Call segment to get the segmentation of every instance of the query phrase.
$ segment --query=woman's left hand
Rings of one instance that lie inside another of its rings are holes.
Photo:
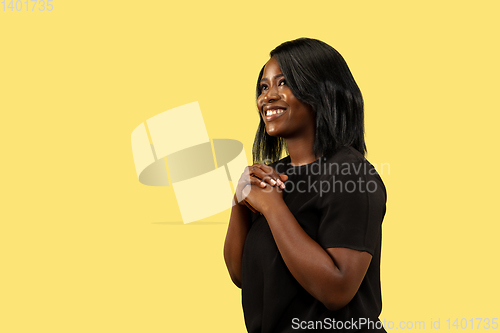
[[[243,190],[243,194],[247,202],[254,208],[261,213],[265,215],[268,210],[278,206],[283,203],[283,199],[282,190],[279,186],[271,186],[267,184],[267,186],[263,188],[256,185],[250,185],[246,186]]]

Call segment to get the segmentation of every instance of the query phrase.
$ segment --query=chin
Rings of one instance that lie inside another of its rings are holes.
[[[277,129],[275,126],[273,126],[270,128],[269,129],[266,125],[266,132],[269,136],[278,137],[280,136],[280,132],[278,127]]]
[[[266,130],[266,133],[270,136],[276,137],[280,137],[279,132],[277,131],[270,131]]]

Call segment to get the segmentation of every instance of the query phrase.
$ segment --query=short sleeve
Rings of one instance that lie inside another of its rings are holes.
[[[342,247],[368,252],[373,256],[381,235],[381,225],[386,209],[386,192],[383,182],[373,167],[368,161],[357,158],[350,161],[341,163],[336,171],[328,176],[324,176],[321,183],[322,188],[319,208],[321,213],[318,234],[318,242],[323,248]]]

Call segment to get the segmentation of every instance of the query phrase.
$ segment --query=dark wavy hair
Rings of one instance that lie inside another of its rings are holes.
[[[333,155],[340,147],[349,146],[354,148],[364,155],[367,151],[364,139],[364,105],[362,95],[344,59],[333,47],[319,40],[307,38],[300,38],[295,40],[285,42],[270,52],[270,57],[274,57],[277,61],[288,85],[295,97],[301,101],[311,106],[315,113],[316,128],[313,152],[316,158],[322,156],[327,157]],[[287,152],[286,143],[282,137],[274,137],[267,134],[264,121],[260,116],[260,121],[255,138],[253,148],[253,162],[270,161],[274,162],[280,159],[282,152]],[[265,67],[262,67],[257,80],[257,97],[261,95],[260,82]]]

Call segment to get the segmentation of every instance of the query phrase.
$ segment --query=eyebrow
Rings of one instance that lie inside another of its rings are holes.
[[[284,74],[278,74],[274,76],[273,79],[276,79],[280,77],[284,77]],[[266,81],[270,81],[266,78],[263,78],[259,81],[261,82]]]

